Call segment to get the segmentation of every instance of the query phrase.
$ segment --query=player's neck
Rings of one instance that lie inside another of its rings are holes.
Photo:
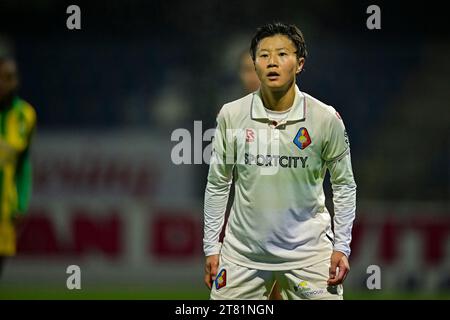
[[[266,108],[271,110],[281,112],[279,111],[284,111],[290,108],[293,104],[295,97],[295,82],[286,90],[274,91],[267,88],[261,87],[261,92],[263,103]]]

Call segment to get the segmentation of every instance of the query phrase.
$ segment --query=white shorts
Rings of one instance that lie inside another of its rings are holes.
[[[322,263],[305,268],[293,270],[277,271],[257,270],[238,265],[228,260],[221,255],[219,261],[219,266],[217,276],[213,284],[210,296],[212,300],[242,299],[247,300],[267,300],[276,281],[281,291],[281,296],[286,300],[343,300],[343,285],[331,286],[326,285],[329,277],[329,271],[330,261],[325,261]]]

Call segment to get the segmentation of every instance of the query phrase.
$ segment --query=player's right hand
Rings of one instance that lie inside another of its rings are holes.
[[[215,280],[217,275],[217,271],[219,264],[219,256],[218,254],[216,255],[208,256],[206,257],[205,268],[205,274],[204,279],[205,283],[210,290],[212,286],[212,284]]]

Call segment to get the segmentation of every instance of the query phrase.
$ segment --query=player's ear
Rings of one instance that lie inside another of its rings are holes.
[[[299,74],[303,69],[304,64],[305,60],[302,56],[301,58],[298,59],[298,65],[296,73]]]

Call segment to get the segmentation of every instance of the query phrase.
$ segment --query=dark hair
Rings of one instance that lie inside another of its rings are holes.
[[[293,24],[287,24],[279,22],[274,22],[262,26],[258,28],[251,42],[250,52],[253,60],[255,60],[257,46],[262,39],[276,35],[284,35],[288,37],[293,43],[296,48],[296,54],[298,58],[307,58],[307,53],[305,41],[302,33],[298,27]]]

